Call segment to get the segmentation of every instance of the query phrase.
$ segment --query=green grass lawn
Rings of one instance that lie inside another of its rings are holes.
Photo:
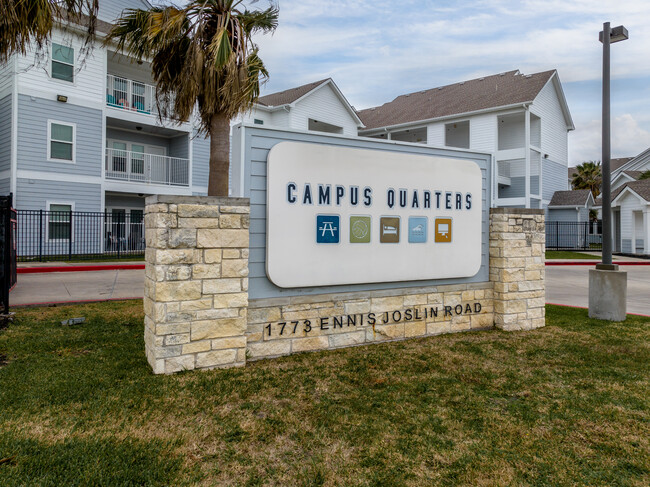
[[[548,251],[548,249],[545,253],[545,259],[566,259],[573,260],[586,259],[601,260],[601,256],[592,255],[579,252],[571,251]]]
[[[17,311],[17,322],[0,334],[0,485],[65,485],[420,486],[425,485],[650,486],[650,321],[632,316],[623,324],[588,319],[586,310],[548,306],[547,327],[531,332],[474,332],[308,354],[252,363],[242,369],[197,371],[168,376],[153,376],[144,357],[141,301],[130,301]],[[60,319],[86,316],[84,325],[61,326]]]

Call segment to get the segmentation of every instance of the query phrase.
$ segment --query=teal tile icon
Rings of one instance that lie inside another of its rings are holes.
[[[371,216],[350,216],[350,243],[370,243],[371,227]]]
[[[408,224],[408,239],[409,243],[426,243],[427,239],[427,217],[409,217]]]

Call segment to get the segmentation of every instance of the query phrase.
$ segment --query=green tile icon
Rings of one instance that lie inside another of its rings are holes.
[[[371,227],[371,216],[350,216],[350,243],[370,243]]]

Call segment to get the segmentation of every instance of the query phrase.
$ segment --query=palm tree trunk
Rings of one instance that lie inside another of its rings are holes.
[[[230,135],[230,121],[228,117],[221,113],[217,113],[212,116],[209,129],[210,143],[209,174],[208,187],[208,196],[228,196],[229,157]]]

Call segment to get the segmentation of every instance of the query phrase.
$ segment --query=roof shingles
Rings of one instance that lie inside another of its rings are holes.
[[[303,85],[279,92],[263,96],[258,98],[257,103],[269,107],[275,107],[290,104],[297,100],[317,87],[329,80],[330,78],[325,79]]]
[[[553,195],[548,207],[559,206],[570,206],[572,207],[585,206],[591,193],[589,189],[582,190],[556,191]]]
[[[399,96],[392,101],[381,106],[358,111],[359,116],[368,129],[390,126],[431,119],[521,103],[532,102],[539,92],[554,74],[555,70],[547,71],[530,75],[524,75],[515,70],[508,72]]]

